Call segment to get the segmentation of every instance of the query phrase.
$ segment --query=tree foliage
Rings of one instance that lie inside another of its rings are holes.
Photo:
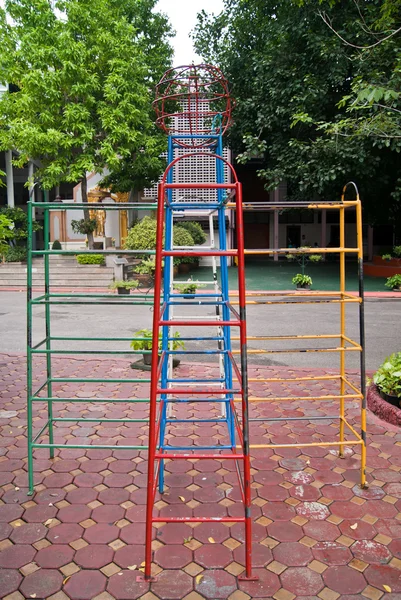
[[[218,16],[199,15],[195,35],[196,47],[205,59],[217,63],[231,82],[233,95],[237,101],[234,126],[231,132],[231,146],[239,154],[238,160],[245,162],[256,156],[264,158],[259,173],[271,190],[282,180],[288,181],[289,195],[294,198],[324,197],[328,199],[336,199],[344,183],[351,179],[357,182],[364,200],[365,220],[386,222],[399,219],[401,182],[398,178],[401,139],[396,135],[388,136],[400,129],[399,116],[400,71],[399,66],[400,36],[394,35],[370,49],[364,48],[384,37],[382,31],[395,30],[400,20],[399,0],[320,2],[283,0],[279,3],[268,0],[225,0],[225,10]],[[384,140],[373,134],[381,127],[386,133]],[[352,40],[352,45],[343,41]]]
[[[82,181],[87,172],[108,170],[107,182],[120,191],[138,189],[156,180],[164,165],[159,157],[164,148],[165,138],[155,127],[151,104],[154,84],[170,64],[172,51],[168,41],[170,30],[166,17],[154,11],[155,0],[6,0],[4,9],[0,8],[0,81],[12,84],[11,90],[0,98],[0,149],[18,149],[19,155],[16,164],[23,167],[30,158],[40,160],[41,166],[35,175],[45,189],[62,183]],[[83,187],[83,201],[87,192]]]

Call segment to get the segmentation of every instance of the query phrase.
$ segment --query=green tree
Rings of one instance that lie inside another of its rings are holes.
[[[245,162],[256,155],[264,157],[258,174],[272,190],[281,180],[287,180],[289,197],[303,199],[320,197],[336,199],[344,183],[351,178],[358,183],[364,203],[365,219],[371,222],[399,221],[400,210],[398,173],[400,165],[399,142],[382,143],[370,136],[341,135],[333,127],[351,116],[347,112],[348,104],[358,85],[363,87],[363,82],[371,82],[378,86],[395,69],[398,40],[397,35],[377,46],[374,60],[364,61],[363,51],[345,43],[342,38],[356,40],[361,47],[372,43],[372,31],[381,9],[387,3],[379,0],[369,3],[360,3],[349,0],[338,2],[320,2],[283,0],[279,3],[268,0],[225,0],[224,12],[218,16],[199,15],[195,38],[197,48],[204,58],[218,64],[230,81],[233,95],[237,102],[230,142],[240,161]],[[386,18],[396,22],[399,12]],[[330,30],[322,14],[338,34]],[[376,80],[371,76],[376,68]],[[387,94],[389,102],[396,101]]]
[[[22,166],[31,158],[39,160],[41,165],[35,176],[46,189],[64,182],[81,182],[82,200],[87,201],[86,172],[108,172],[105,183],[122,192],[152,183],[164,167],[159,157],[164,148],[165,138],[155,127],[151,104],[154,84],[170,64],[172,51],[168,41],[170,30],[166,17],[154,11],[155,0],[5,0],[5,9],[0,9],[0,81],[12,83],[12,90],[0,99],[0,149],[16,148],[20,154],[15,164]],[[89,210],[84,210],[85,219],[89,219]],[[88,244],[92,247],[92,233]]]
[[[0,255],[4,255],[8,248],[9,247],[7,241],[9,239],[12,237],[12,232],[14,225],[12,220],[7,217],[4,214],[0,214]]]

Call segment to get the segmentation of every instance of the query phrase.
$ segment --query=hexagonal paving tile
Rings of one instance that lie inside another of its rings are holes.
[[[101,523],[92,526],[84,530],[83,538],[91,544],[107,544],[118,538],[120,533],[120,529],[116,526],[108,523]],[[121,530],[121,533],[128,528],[126,527]]]
[[[75,504],[60,509],[57,515],[58,520],[59,520],[63,523],[79,523],[89,518],[91,514],[91,510],[88,506],[80,504]]]
[[[370,564],[386,564],[391,560],[392,554],[387,547],[373,540],[358,540],[352,545],[350,549],[356,558]]]
[[[107,586],[107,590],[114,598],[118,598],[120,600],[135,600],[145,595],[149,589],[149,583],[143,581],[138,583],[137,576],[142,575],[140,571],[124,571],[124,572],[113,575],[110,579]]]
[[[230,574],[223,570],[212,570],[202,573],[202,577],[199,581],[195,583],[195,588],[197,592],[207,599],[219,600],[220,599],[226,599],[236,590],[237,586],[235,578]]]
[[[113,523],[123,518],[125,513],[125,509],[117,505],[105,505],[95,508],[92,512],[91,518],[96,522],[99,523]]]
[[[313,596],[318,594],[323,589],[324,584],[320,575],[307,567],[302,567],[292,568],[290,567],[281,574],[281,581],[284,588],[297,596]]]
[[[48,532],[47,527],[40,523],[27,523],[19,527],[15,527],[12,531],[10,538],[15,544],[32,544],[45,537]]]
[[[19,544],[6,547],[0,553],[0,567],[13,569],[14,568],[18,569],[31,562],[36,554],[36,550],[32,546],[28,545]]]
[[[145,549],[144,545],[135,545],[133,546],[125,546],[116,550],[114,558],[114,562],[121,567],[124,568],[135,565],[140,565],[144,561],[145,555]]]
[[[275,547],[272,552],[275,560],[286,566],[306,566],[313,560],[313,556],[311,550],[303,544],[296,542],[284,542]]]
[[[72,561],[74,554],[74,550],[67,545],[59,545],[55,544],[39,550],[35,558],[35,562],[41,567],[47,569],[56,569],[67,564]]]
[[[359,594],[366,586],[366,580],[362,574],[347,566],[337,566],[328,568],[323,574],[323,578],[326,585],[329,589],[344,595],[347,594]]]
[[[279,579],[277,575],[265,569],[253,569],[252,574],[258,577],[258,581],[240,581],[239,586],[242,591],[248,594],[253,598],[271,598],[277,592],[280,587]]]
[[[78,550],[75,555],[74,562],[85,569],[100,569],[111,562],[112,562],[114,554],[113,549],[106,545],[89,545]]]
[[[158,549],[155,553],[154,559],[163,569],[177,569],[182,568],[191,562],[192,562],[192,551],[188,548],[184,546],[172,545],[167,545]]]
[[[157,539],[166,544],[183,544],[185,540],[190,539],[193,537],[200,538],[195,535],[203,524],[193,529],[188,525],[184,523],[167,523],[161,528],[157,529],[157,534],[156,532]],[[121,530],[121,539],[126,540],[125,538],[126,530],[132,527],[137,529],[139,525],[131,525]],[[143,532],[142,536],[144,544],[145,539],[144,532],[146,527],[143,527]]]
[[[63,582],[63,576],[59,571],[47,569],[45,570],[40,569],[26,576],[20,586],[20,590],[26,598],[46,598],[56,593],[61,590]]]
[[[81,538],[84,530],[80,525],[76,524],[59,524],[49,529],[46,538],[51,542],[57,544],[67,544],[72,542]]]
[[[83,570],[73,574],[64,587],[65,592],[71,600],[91,600],[96,596],[105,590],[107,580],[105,576],[98,571],[92,570]]]
[[[18,571],[10,569],[9,568],[5,569],[0,568],[0,594],[2,598],[10,594],[11,594],[17,590],[22,580],[22,577]]]
[[[315,559],[328,565],[347,565],[352,559],[352,554],[348,547],[334,541],[322,542],[318,542],[312,549],[313,554]]]

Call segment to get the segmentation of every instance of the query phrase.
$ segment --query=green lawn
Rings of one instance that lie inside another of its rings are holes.
[[[264,260],[266,261],[247,261],[246,268],[246,285],[248,290],[288,290],[294,287],[290,280],[295,274],[301,272],[300,265],[284,261]],[[326,262],[318,264],[309,263],[304,272],[312,277],[313,283],[312,289],[333,291],[339,289],[339,262]],[[346,265],[346,290],[351,291],[358,291],[357,269],[354,261]],[[390,291],[384,286],[386,279],[366,276],[364,280],[365,291]],[[201,281],[211,280],[211,268],[202,267],[191,271],[192,279]],[[229,267],[230,289],[235,289],[237,285],[237,267]],[[179,275],[177,279],[185,281],[190,275]]]

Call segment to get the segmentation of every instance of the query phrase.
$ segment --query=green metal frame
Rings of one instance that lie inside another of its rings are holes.
[[[148,423],[148,419],[78,418],[63,418],[55,416],[53,412],[54,404],[69,402],[101,403],[149,403],[149,398],[76,398],[57,397],[53,395],[53,383],[150,383],[150,378],[85,378],[53,377],[52,356],[72,356],[94,354],[99,355],[150,354],[152,350],[82,350],[74,348],[65,350],[54,349],[54,341],[75,342],[93,341],[102,342],[120,342],[131,341],[132,337],[101,337],[51,336],[51,305],[55,304],[137,306],[144,305],[153,306],[153,295],[133,294],[115,297],[105,293],[84,294],[52,293],[50,283],[50,255],[100,254],[105,255],[138,255],[137,251],[116,249],[100,250],[49,250],[50,240],[50,210],[81,210],[89,206],[90,210],[149,210],[156,209],[156,203],[124,203],[112,205],[93,203],[89,205],[52,203],[47,201],[42,203],[29,202],[27,207],[28,213],[27,267],[27,419],[28,465],[28,495],[34,494],[34,461],[33,454],[35,449],[49,449],[50,458],[54,458],[54,449],[66,447],[74,449],[146,450],[148,446],[140,445],[119,446],[113,445],[66,444],[54,442],[53,424],[57,422],[93,422]],[[35,205],[44,210],[44,250],[33,250],[33,216]],[[33,298],[32,265],[34,256],[44,256],[44,293]],[[43,306],[45,314],[45,338],[33,345],[33,329],[34,321],[33,310],[35,306]],[[35,367],[33,360],[36,355],[44,355],[46,359],[46,379],[37,389],[33,390],[34,373]],[[47,422],[36,432],[33,428],[33,410],[35,403],[45,403],[47,407]],[[140,254],[154,255],[156,251],[148,250]],[[149,339],[137,337],[138,340]]]

